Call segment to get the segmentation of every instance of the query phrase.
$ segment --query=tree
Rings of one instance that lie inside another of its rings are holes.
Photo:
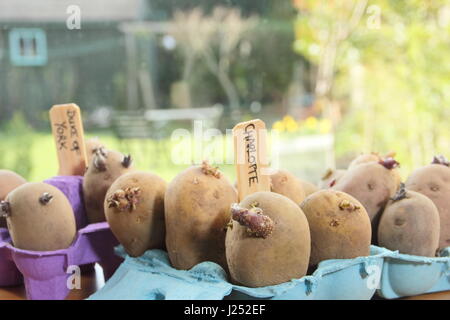
[[[248,30],[256,24],[256,17],[243,17],[238,9],[219,7],[213,9],[211,14],[205,15],[202,10],[198,8],[188,11],[176,11],[173,20],[174,26],[172,34],[180,45],[185,57],[185,64],[183,74],[183,79],[187,81],[196,60],[202,60],[221,85],[227,97],[229,106],[233,110],[238,110],[240,103],[240,99],[235,85],[231,79],[229,74],[231,65],[240,41]]]
[[[324,97],[334,105],[338,105],[344,116],[337,127],[337,154],[341,155],[361,151],[381,151],[396,150],[404,170],[427,163],[434,153],[447,153],[450,137],[447,120],[450,114],[450,100],[448,76],[450,72],[450,59],[448,54],[450,23],[450,7],[444,0],[424,1],[398,1],[392,0],[324,1],[295,0],[298,11],[295,50],[317,65],[316,98]]]
[[[297,23],[297,28],[298,42],[296,42],[296,47],[298,51],[308,56],[312,61],[316,63],[317,71],[314,92],[316,99],[324,103],[324,113],[333,120],[333,125],[337,122],[331,109],[333,105],[331,101],[332,87],[335,74],[339,50],[352,33],[358,26],[363,15],[367,4],[367,0],[353,1],[355,0],[331,1],[309,1],[297,0],[293,2],[300,11]],[[309,47],[305,50],[304,43]],[[308,36],[312,38],[305,41]]]

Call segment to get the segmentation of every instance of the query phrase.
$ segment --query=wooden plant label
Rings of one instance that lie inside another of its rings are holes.
[[[54,105],[50,110],[50,120],[53,134],[55,141],[59,165],[59,170],[58,175],[66,176],[75,175],[84,175],[86,167],[86,152],[84,140],[84,133],[80,109],[77,105],[72,103],[70,104]]]
[[[235,164],[237,176],[237,182],[239,201],[243,200],[249,194],[260,191],[270,191],[270,178],[267,157],[267,132],[265,124],[262,120],[256,119],[250,121],[237,124],[233,129],[235,160]]]

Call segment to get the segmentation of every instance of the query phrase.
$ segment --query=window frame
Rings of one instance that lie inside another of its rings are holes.
[[[47,40],[45,31],[43,29],[35,28],[14,28],[9,31],[9,42],[10,60],[13,65],[18,66],[41,66],[46,65],[48,60],[47,47]],[[28,54],[32,51],[36,53],[33,55]],[[33,43],[33,48],[30,48],[30,43]],[[23,52],[24,47],[25,51]]]

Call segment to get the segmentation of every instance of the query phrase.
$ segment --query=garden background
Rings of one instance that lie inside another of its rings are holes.
[[[116,1],[80,1],[81,29],[69,30],[66,23],[68,16],[64,1],[40,0],[35,2],[55,9],[43,17],[25,1],[4,1],[0,5],[0,135],[0,167],[13,170],[35,182],[57,174],[57,161],[48,118],[48,109],[55,104],[75,102],[82,108],[87,137],[97,136],[110,148],[132,153],[139,168],[156,172],[169,180],[187,165],[174,165],[171,160],[174,142],[170,134],[176,128],[192,129],[190,122],[164,123],[164,134],[154,138],[121,140],[113,123],[116,112],[220,106],[225,110],[216,125],[224,132],[243,119],[260,118],[279,135],[286,146],[300,137],[332,136],[331,151],[327,149],[292,153],[282,165],[315,183],[327,166],[344,167],[359,152],[396,152],[404,178],[413,168],[429,163],[435,153],[449,156],[450,138],[450,4],[443,0],[420,1],[370,0],[315,1],[311,0],[275,1],[266,0],[214,1],[161,0],[129,1],[126,10]],[[18,40],[19,52],[14,51],[13,33],[24,29],[41,30],[35,34],[45,35],[45,53],[36,45],[43,37],[32,38],[32,55],[42,58],[33,65],[22,65],[20,58],[28,40]],[[234,172],[230,164],[221,166],[233,180]],[[321,152],[333,153],[323,157]]]

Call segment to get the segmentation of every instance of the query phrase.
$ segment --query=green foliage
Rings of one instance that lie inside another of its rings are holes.
[[[449,1],[418,1],[370,0],[360,21],[346,39],[340,43],[337,51],[333,85],[331,95],[333,100],[339,104],[343,117],[337,128],[337,156],[344,157],[350,153],[365,151],[397,151],[405,175],[414,167],[428,163],[436,152],[449,155],[450,130],[448,128],[450,97],[450,58],[449,54],[450,42]],[[329,36],[345,23],[344,17],[351,17],[354,1],[333,2],[327,10],[328,1],[302,1],[296,27],[297,39],[295,43],[295,50],[317,64],[320,60],[320,55],[330,39]],[[373,23],[379,18],[379,24]]]
[[[27,123],[22,113],[17,112],[1,131],[0,136],[1,145],[0,146],[0,168],[7,168],[21,175],[26,178],[30,177],[32,169],[31,148],[33,141],[33,131]]]
[[[236,81],[240,80],[246,84],[240,87],[240,91],[247,105],[254,101],[268,102],[279,101],[285,93],[292,79],[292,74],[295,62],[298,61],[292,49],[291,43],[294,39],[294,35],[291,29],[292,25],[289,21],[267,20],[262,22],[247,36],[251,45],[251,54],[247,57],[238,57],[239,62],[235,70]]]
[[[204,159],[197,149],[202,144],[193,137],[178,141],[169,137],[161,140],[145,139],[135,139],[119,140],[109,132],[92,132],[85,138],[97,137],[110,149],[117,150],[125,154],[131,154],[137,169],[156,173],[168,181],[172,179],[180,172],[188,167],[194,162],[200,162]],[[0,137],[5,143],[0,143],[0,169],[9,169],[22,175],[29,181],[34,182],[41,181],[56,175],[58,170],[58,161],[53,137],[50,133],[38,132],[31,132],[26,129],[24,130],[18,128],[23,125],[22,119],[14,124],[18,130],[14,130],[14,135],[8,128],[8,135],[2,128]],[[216,159],[221,170],[233,180],[236,168],[231,164],[233,158],[231,154],[232,146],[231,137],[226,138],[219,136],[203,144],[209,155],[202,155],[211,160]]]

